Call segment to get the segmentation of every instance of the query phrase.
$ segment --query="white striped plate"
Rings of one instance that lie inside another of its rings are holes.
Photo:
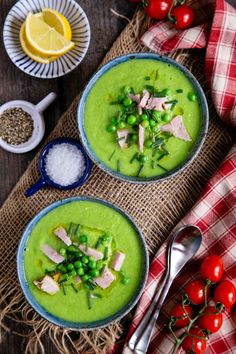
[[[5,21],[3,33],[3,38],[5,47],[8,54],[13,63],[21,70],[34,77],[47,79],[60,77],[70,72],[80,64],[84,57],[88,49],[90,41],[90,26],[86,14],[76,1],[72,0],[19,0],[11,9]],[[75,47],[65,55],[50,64],[40,64],[30,59],[24,52],[21,47],[19,36],[21,25],[25,20],[29,12],[35,13],[39,12],[44,8],[51,8],[57,10],[65,16],[69,22],[72,30],[72,39],[75,43]]]

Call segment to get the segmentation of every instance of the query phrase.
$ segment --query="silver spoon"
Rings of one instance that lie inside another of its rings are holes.
[[[174,279],[187,262],[195,255],[201,245],[202,235],[201,230],[197,227],[193,225],[186,225],[174,231],[174,232],[170,237],[170,241],[167,250],[167,267],[164,279],[158,291],[154,296],[151,304],[146,314],[129,340],[128,345],[122,353],[127,353],[131,351],[137,354],[142,354],[146,353],[149,345],[154,326],[159,316],[160,311],[172,283]]]

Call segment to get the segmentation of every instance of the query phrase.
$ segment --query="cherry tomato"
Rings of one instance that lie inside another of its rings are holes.
[[[190,318],[194,317],[193,316],[193,310],[189,305],[185,305],[183,309],[183,306],[180,304],[176,304],[172,309],[170,313],[170,315],[176,319],[176,321],[174,325],[179,328],[181,328],[187,326],[189,323],[189,318],[187,317],[187,313]]]
[[[190,302],[195,305],[198,305],[203,303],[205,299],[204,295],[204,291],[205,285],[202,281],[198,280],[196,280],[187,284],[184,290],[187,295]],[[206,290],[206,294],[208,297],[209,291],[209,287],[207,287]]]
[[[218,256],[216,255],[212,255],[207,257],[203,260],[203,261],[201,265],[201,270],[200,268],[201,276],[205,279],[207,279],[211,281],[212,282],[219,282],[222,277],[224,270],[222,259]]]
[[[228,309],[232,307],[236,301],[236,289],[234,284],[228,280],[224,280],[219,283],[220,284],[216,287],[213,298],[215,302],[220,303],[224,305],[224,307]]]
[[[151,18],[158,20],[164,19],[167,15],[170,9],[172,2],[172,0],[148,0],[147,6],[145,7],[145,11],[147,15]]]
[[[202,353],[206,348],[206,340],[204,334],[202,330],[196,327],[194,327],[190,329],[189,334],[184,340],[182,343],[182,348],[188,353],[202,354]]]
[[[193,22],[195,18],[195,14],[194,10],[190,7],[186,5],[182,5],[175,7],[171,12],[171,18],[172,16],[175,20],[175,22],[174,27],[179,30],[185,29],[190,27]]]
[[[223,321],[223,317],[222,313],[218,313],[218,309],[217,309],[213,306],[209,306],[205,308],[205,309],[202,316],[199,318],[198,323],[199,327],[208,331],[211,333],[215,333],[216,332],[221,328]]]

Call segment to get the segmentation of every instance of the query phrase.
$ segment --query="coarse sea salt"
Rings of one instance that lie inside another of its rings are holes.
[[[69,143],[61,143],[63,144],[58,144],[52,147],[49,151],[46,157],[45,162],[45,168],[46,172],[49,177],[53,182],[62,186],[68,186],[78,181],[83,174],[85,170],[85,159],[82,153],[76,146]]]

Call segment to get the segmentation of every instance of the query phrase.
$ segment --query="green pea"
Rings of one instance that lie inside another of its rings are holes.
[[[66,249],[65,248],[61,248],[59,252],[62,256],[66,255]]]
[[[95,261],[94,257],[92,256],[90,256],[88,257],[89,261]]]
[[[157,133],[159,130],[160,126],[158,125],[157,125],[153,127],[152,126],[151,130],[153,133]]]
[[[85,244],[86,243],[88,239],[86,235],[80,235],[79,240],[79,242]]]
[[[81,261],[83,262],[81,263],[87,264],[89,261],[87,256],[82,256]]]
[[[88,290],[92,290],[91,289],[89,285],[85,283],[84,285],[83,283],[84,288]]]
[[[122,103],[125,98],[125,96],[124,95],[120,95],[117,97],[117,101],[121,103]]]
[[[171,119],[171,114],[166,112],[166,114],[165,112],[162,116],[162,120],[165,122],[169,122]]]
[[[104,235],[102,239],[103,239],[103,242],[108,242],[108,243],[112,241],[112,236],[108,235]]]
[[[72,252],[77,252],[78,250],[79,249],[75,246],[73,245],[71,245],[67,247],[67,251]]]
[[[83,254],[83,253],[79,251],[78,251],[76,253],[75,251],[75,256],[78,260]]]
[[[76,270],[71,270],[69,274],[73,277],[77,275],[77,274]]]
[[[134,133],[131,138],[131,139],[133,142],[137,142],[138,140],[138,134]]]
[[[124,123],[126,122],[120,121],[118,124],[119,129],[121,129],[125,128],[126,124]]]
[[[92,269],[89,271],[89,275],[94,278],[99,276],[99,271],[96,269]]]
[[[157,121],[161,121],[161,112],[159,111],[153,111],[152,116],[153,119]]]
[[[111,120],[111,122],[113,125],[117,125],[118,123],[118,119],[115,117],[114,116]]]
[[[69,265],[68,263],[66,267],[68,271],[70,271],[74,269],[74,265],[71,263],[69,263]]]
[[[123,277],[122,282],[121,280],[122,284],[126,285],[130,282],[130,278],[126,277]]]
[[[188,96],[189,101],[194,102],[197,100],[197,95],[195,93],[189,92],[187,98]]]
[[[82,265],[81,261],[78,261],[74,262],[74,267],[77,268],[77,269],[82,267]]]
[[[130,106],[132,103],[132,101],[130,97],[126,97],[123,101],[123,105],[126,107]]]
[[[166,88],[167,89],[165,89],[162,91],[163,95],[168,96],[171,94],[171,90]]]
[[[116,131],[116,126],[113,124],[111,124],[107,126],[107,130],[110,134],[111,133]]]
[[[125,86],[124,86],[123,90],[125,94],[126,94],[130,93],[132,89],[131,88],[131,87],[127,85]]]
[[[141,124],[144,128],[148,128],[149,126],[149,121],[145,120],[144,121],[143,120]]]
[[[140,162],[143,164],[148,161],[148,156],[144,154],[143,153],[140,157]]]
[[[148,119],[148,115],[146,114],[142,114],[140,117],[141,121],[149,120]]]
[[[62,273],[66,273],[67,271],[66,265],[65,267],[63,264],[58,264],[60,265],[57,265],[56,269],[60,271]]]
[[[149,123],[150,127],[152,127],[156,125],[156,121],[152,119],[150,119]]]
[[[86,282],[90,279],[89,275],[86,274],[82,276],[82,280],[85,282]]]
[[[96,269],[96,262],[94,261],[89,261],[88,266],[90,269]]]
[[[77,273],[79,276],[83,276],[84,274],[85,273],[83,268],[79,268],[78,270],[77,268]]]
[[[150,139],[149,139],[145,141],[145,145],[147,148],[151,148],[153,144],[153,141]]]
[[[136,116],[132,115],[129,115],[127,119],[127,123],[130,125],[134,125],[135,124],[137,120]]]

